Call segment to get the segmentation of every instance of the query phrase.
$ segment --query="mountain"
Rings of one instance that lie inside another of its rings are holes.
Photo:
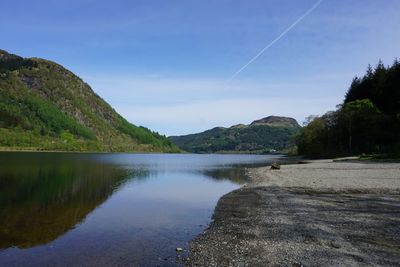
[[[196,153],[232,152],[240,152],[263,153],[276,150],[280,151],[288,149],[293,145],[292,136],[301,128],[295,119],[286,117],[270,116],[268,117],[254,121],[248,125],[241,124],[235,125],[229,128],[218,127],[199,133],[180,136],[172,136],[168,138],[180,148],[186,151]]]
[[[274,116],[267,116],[269,117],[261,118],[263,119],[253,121],[250,125],[266,125],[274,127],[285,127],[289,128],[294,127],[299,127],[299,125],[295,119],[286,117]]]
[[[58,150],[81,151],[145,151],[174,152],[179,151],[166,137],[143,127],[139,127],[130,123],[120,115],[107,103],[92,90],[89,85],[70,71],[58,64],[47,60],[36,58],[25,58],[0,50],[0,149]]]

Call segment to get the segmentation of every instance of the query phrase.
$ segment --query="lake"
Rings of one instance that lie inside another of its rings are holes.
[[[263,155],[227,155],[163,154],[122,154],[45,153],[1,152],[0,156],[0,266],[69,266],[74,265],[93,266],[106,265],[161,266],[172,266],[179,265],[188,252],[188,242],[204,231],[210,222],[216,203],[221,196],[239,187],[246,180],[244,167],[261,166],[279,160],[279,156]],[[185,251],[181,255],[175,251],[178,246]]]

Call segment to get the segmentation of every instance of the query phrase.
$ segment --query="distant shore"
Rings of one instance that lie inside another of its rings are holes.
[[[0,152],[25,152],[46,153],[66,153],[87,154],[100,154],[117,153],[121,153],[142,154],[183,154],[186,152],[166,152],[138,151],[95,151],[97,150],[91,151],[87,151],[67,150],[45,150],[24,148],[20,149],[18,148],[0,147]]]
[[[190,243],[191,255],[186,264],[190,266],[362,266],[398,266],[400,259],[400,163],[335,162],[331,160],[318,160],[303,164],[283,165],[281,170],[271,170],[267,167],[248,169],[250,180],[248,184],[224,196],[219,200],[213,216],[214,220],[206,231]]]

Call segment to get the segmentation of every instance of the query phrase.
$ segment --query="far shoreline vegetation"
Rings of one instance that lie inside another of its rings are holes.
[[[337,106],[337,110],[328,112],[321,116],[311,116],[307,119],[306,124],[295,137],[297,148],[297,153],[312,158],[330,158],[359,155],[361,159],[400,158],[400,62],[396,58],[392,65],[386,67],[380,60],[374,69],[369,65],[364,76],[354,78],[345,96],[344,102]]]

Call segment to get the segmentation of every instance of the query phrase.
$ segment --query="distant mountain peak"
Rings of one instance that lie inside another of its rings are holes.
[[[180,136],[170,136],[169,139],[180,148],[189,152],[200,153],[227,153],[267,153],[287,150],[293,146],[292,137],[300,128],[296,120],[292,118],[275,116],[269,116],[255,121],[249,125],[241,124],[234,125],[228,128],[222,127],[216,127],[203,132]]]
[[[276,127],[300,127],[300,126],[297,121],[293,118],[280,116],[272,116],[274,115],[257,120],[253,121],[250,125],[250,126],[255,125],[266,125]]]

